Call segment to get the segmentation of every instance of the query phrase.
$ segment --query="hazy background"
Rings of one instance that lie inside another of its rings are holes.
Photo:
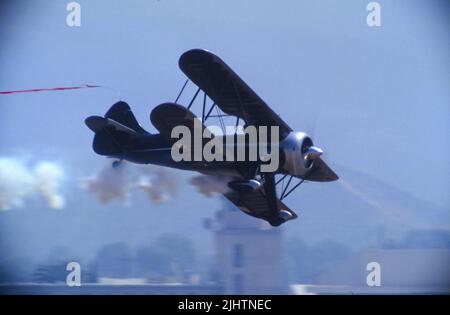
[[[220,197],[206,198],[188,183],[193,173],[168,170],[177,179],[176,196],[163,203],[151,203],[144,192],[134,188],[129,198],[103,204],[80,186],[80,178],[95,174],[111,161],[95,154],[91,147],[93,133],[83,124],[86,116],[103,114],[116,101],[123,100],[129,103],[142,126],[150,132],[155,132],[149,121],[150,110],[160,103],[174,100],[185,79],[178,67],[178,57],[190,48],[205,48],[219,55],[294,129],[314,133],[314,142],[326,151],[325,159],[341,178],[338,182],[321,184],[309,183],[288,198],[287,203],[301,217],[283,226],[288,272],[296,282],[315,282],[320,263],[337,260],[366,248],[450,248],[450,141],[450,53],[450,10],[446,1],[381,1],[382,27],[369,28],[366,23],[368,1],[190,1],[172,0],[150,1],[81,1],[81,27],[67,27],[66,1],[2,1],[0,7],[0,91],[92,84],[109,87],[68,91],[0,95],[0,157],[16,160],[32,170],[40,161],[50,161],[62,171],[58,192],[65,200],[64,209],[50,209],[40,194],[30,194],[20,206],[0,212],[0,281],[29,281],[36,278],[36,265],[55,264],[69,257],[86,263],[108,258],[108,246],[118,246],[129,253],[152,252],[154,256],[170,262],[172,256],[158,252],[165,240],[177,248],[189,248],[182,263],[207,276],[213,248],[211,231],[204,229],[202,222],[223,207]],[[190,85],[181,101],[186,105],[195,89]]]

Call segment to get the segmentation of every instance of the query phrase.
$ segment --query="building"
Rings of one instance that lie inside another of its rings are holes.
[[[291,286],[292,292],[296,294],[450,294],[450,272],[448,267],[450,263],[450,250],[446,249],[369,249],[356,254],[326,271],[321,276],[317,284],[311,285],[296,284]],[[370,272],[369,264],[374,262],[379,265],[380,284],[371,286],[366,282]]]
[[[214,231],[215,243],[215,253],[214,280],[224,288],[224,294],[266,294],[287,293],[283,283],[282,252],[282,229],[272,227],[264,221],[248,216],[234,207],[229,206],[217,212],[215,219],[208,222],[207,227]]]
[[[282,231],[280,227],[274,228],[264,221],[246,215],[232,205],[216,212],[215,217],[207,220],[205,225],[213,234],[215,245],[214,262],[212,267],[213,273],[212,281],[185,283],[178,281],[155,283],[148,283],[146,278],[128,278],[114,277],[119,270],[128,269],[119,264],[116,269],[105,269],[95,283],[82,283],[80,287],[70,287],[65,284],[63,279],[58,283],[32,283],[0,285],[0,294],[139,294],[199,295],[206,294],[278,294],[289,293],[283,281]]]

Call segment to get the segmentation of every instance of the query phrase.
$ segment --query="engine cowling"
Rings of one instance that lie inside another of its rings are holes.
[[[306,175],[313,165],[314,159],[321,155],[324,152],[319,148],[314,145],[312,140],[305,132],[292,132],[280,142],[280,148],[284,157],[284,161],[283,168],[290,174],[296,176],[302,176]]]

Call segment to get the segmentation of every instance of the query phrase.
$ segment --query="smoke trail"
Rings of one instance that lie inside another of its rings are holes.
[[[24,198],[26,198],[33,190],[33,176],[25,166],[17,160],[5,158],[0,158],[0,208],[3,210],[8,210],[15,207],[22,207]]]
[[[142,174],[139,178],[137,183],[137,187],[149,195],[150,200],[156,203],[163,203],[171,199],[176,193],[176,179],[172,175],[172,174],[161,168],[157,169],[152,168],[148,166],[142,166],[140,167]]]
[[[0,158],[0,210],[8,210],[14,208],[22,208],[26,199],[38,194],[42,195],[46,200],[50,208],[57,209],[63,208],[64,204],[64,199],[58,192],[59,187],[63,178],[63,171],[57,164],[46,161],[40,161],[32,171],[22,160],[17,158]]]
[[[85,178],[81,180],[81,187],[86,190],[94,194],[101,203],[108,203],[116,199],[126,205],[129,204],[129,198],[133,190],[140,190],[145,192],[153,203],[163,203],[171,199],[176,194],[176,181],[170,173],[163,169],[145,165],[132,164],[122,161],[119,167],[113,168],[109,163],[95,175]]]
[[[61,182],[63,178],[63,172],[61,168],[53,163],[44,161],[37,164],[34,170],[35,184],[37,191],[43,195],[46,199],[49,206],[54,209],[62,209],[65,203],[63,198],[58,192],[59,187]]]
[[[81,180],[81,187],[92,193],[94,193],[98,200],[103,203],[108,203],[116,198],[123,203],[127,202],[129,194],[132,188],[132,178],[130,173],[126,170],[128,165],[123,163],[119,167],[113,168],[110,164],[102,169],[97,174]]]
[[[190,184],[196,187],[198,192],[206,196],[206,197],[210,197],[217,193],[225,193],[229,191],[228,182],[230,182],[231,178],[225,176],[205,175],[194,176],[190,181]]]

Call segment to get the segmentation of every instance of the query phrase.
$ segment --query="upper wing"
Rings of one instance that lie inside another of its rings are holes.
[[[208,51],[199,49],[195,49],[186,52],[179,58],[179,66],[189,79],[195,83],[200,88],[219,106],[222,111],[230,115],[236,116],[244,120],[247,125],[262,126],[279,126],[280,130],[280,139],[293,130],[245,83],[227,64],[217,56]]]

